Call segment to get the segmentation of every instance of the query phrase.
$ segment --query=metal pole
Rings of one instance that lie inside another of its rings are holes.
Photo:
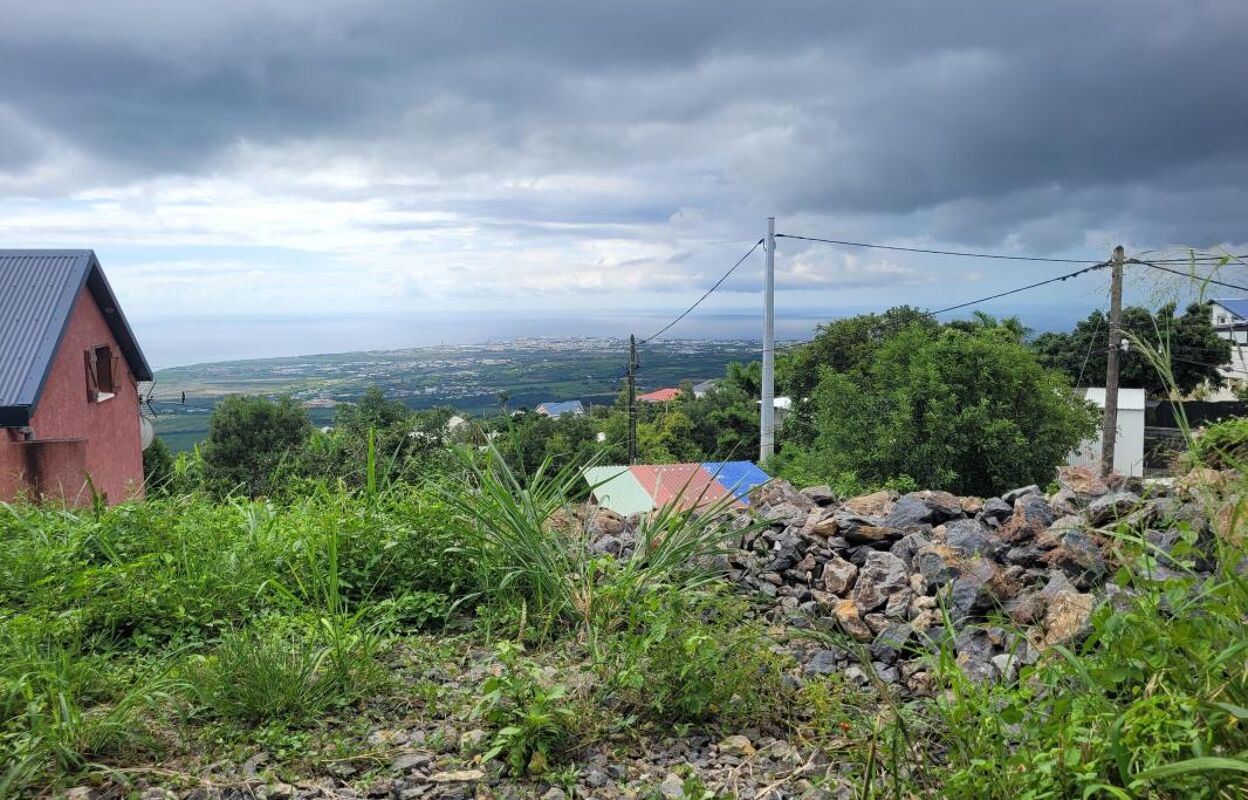
[[[1108,475],[1113,471],[1115,453],[1117,426],[1119,382],[1119,358],[1123,268],[1125,253],[1123,246],[1117,246],[1113,252],[1112,261],[1111,298],[1109,320],[1105,401],[1102,435],[1101,474]]]
[[[774,265],[775,243],[775,217],[768,217],[768,230],[765,247],[763,354],[762,361],[760,415],[760,444],[759,461],[763,462],[774,454]]]
[[[628,366],[628,461],[630,465],[636,464],[637,458],[637,415],[636,382],[637,352],[635,335],[630,335],[630,350]]]

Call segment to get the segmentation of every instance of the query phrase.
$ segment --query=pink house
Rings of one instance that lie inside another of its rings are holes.
[[[0,500],[9,501],[21,495],[34,499],[57,499],[79,506],[92,500],[92,489],[112,504],[144,493],[138,382],[152,380],[152,373],[92,250],[0,250]]]

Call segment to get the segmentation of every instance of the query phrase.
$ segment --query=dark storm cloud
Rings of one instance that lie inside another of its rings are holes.
[[[603,178],[604,186],[555,194],[510,189],[501,197],[455,200],[461,210],[530,223],[657,222],[693,205],[728,218],[768,210],[813,218],[855,215],[879,235],[929,236],[973,244],[1012,241],[1040,251],[1079,246],[1089,231],[1109,229],[1150,243],[1247,240],[1248,121],[1248,5],[1240,0],[1189,2],[906,3],[872,4],[717,2],[380,2],[313,4],[292,2],[222,3],[188,12],[181,4],[0,4],[9,22],[0,33],[0,111],[0,172],[44,157],[28,131],[41,130],[134,177],[206,171],[240,141],[268,148],[322,140],[338,152],[366,154],[452,182],[467,174],[519,181],[561,174]]]

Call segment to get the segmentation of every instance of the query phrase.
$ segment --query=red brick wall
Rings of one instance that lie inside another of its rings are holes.
[[[120,357],[120,348],[93,297],[85,287],[75,304],[69,325],[57,353],[31,424],[37,439],[86,439],[85,465],[96,490],[105,493],[112,504],[142,494],[142,459],[139,422],[139,399],[136,382],[123,355],[118,359],[119,375],[114,379],[119,388],[113,398],[100,402],[90,401],[83,353],[94,347],[109,344]],[[25,473],[25,456],[13,433],[0,433],[0,499],[9,499],[25,481],[14,476]],[[89,491],[78,497],[66,497],[70,502],[90,502]]]

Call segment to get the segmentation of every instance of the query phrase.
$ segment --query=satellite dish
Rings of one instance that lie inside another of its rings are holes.
[[[145,452],[151,445],[155,438],[155,433],[153,424],[148,418],[140,416],[140,426],[141,448]]]

